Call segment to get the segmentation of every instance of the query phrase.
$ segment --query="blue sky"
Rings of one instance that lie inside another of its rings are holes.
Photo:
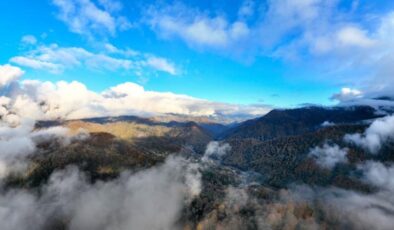
[[[0,63],[18,66],[26,72],[22,79],[33,79],[56,82],[61,80],[82,82],[91,90],[99,92],[125,82],[133,82],[143,86],[147,90],[183,94],[212,101],[240,104],[260,104],[282,107],[296,106],[303,103],[334,104],[330,97],[344,88],[357,88],[357,92],[373,91],[370,82],[380,83],[384,89],[392,78],[391,71],[381,60],[390,60],[386,51],[391,50],[390,42],[394,33],[394,16],[390,17],[394,8],[392,1],[332,1],[314,0],[256,1],[251,0],[201,1],[171,1],[57,0],[47,0],[33,1],[15,0],[0,2],[0,8],[5,9],[0,16],[0,27],[3,31],[0,40]]]

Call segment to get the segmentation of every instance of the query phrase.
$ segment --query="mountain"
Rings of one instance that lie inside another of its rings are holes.
[[[234,126],[238,123],[219,123],[214,119],[209,118],[211,117],[206,117],[178,115],[169,114],[169,115],[156,116],[150,117],[128,116],[106,117],[89,118],[73,120],[62,120],[38,121],[36,125],[38,129],[39,128],[50,127],[50,126],[70,124],[77,122],[81,122],[80,125],[87,124],[95,124],[99,125],[118,124],[120,123],[125,124],[133,124],[148,127],[155,127],[163,129],[179,128],[183,127],[192,126],[197,126],[210,136],[215,137],[221,134],[225,131]],[[73,126],[78,128],[78,124]],[[143,135],[144,131],[143,129],[141,133]]]
[[[144,156],[167,156],[172,153],[179,152],[187,148],[193,152],[202,155],[207,144],[218,137],[221,141],[230,145],[231,149],[222,159],[223,165],[244,171],[252,171],[263,175],[260,182],[273,187],[285,187],[290,183],[298,181],[304,183],[324,186],[329,184],[344,187],[350,186],[363,188],[363,185],[352,180],[349,174],[354,167],[339,172],[333,171],[329,172],[319,167],[308,156],[309,151],[314,147],[323,145],[328,142],[350,149],[353,164],[365,159],[367,154],[359,148],[354,147],[343,141],[343,136],[349,133],[360,133],[364,131],[371,119],[381,117],[374,108],[367,106],[335,107],[321,107],[311,106],[301,108],[281,110],[274,110],[262,117],[246,121],[237,125],[228,125],[215,123],[205,119],[199,118],[191,121],[186,117],[168,116],[145,118],[133,116],[107,117],[64,121],[57,123],[68,128],[75,133],[82,129],[92,134],[91,149],[84,149],[85,152],[94,151],[96,136],[109,138],[118,141],[124,150],[112,149],[112,152],[133,150],[139,152]],[[56,124],[41,122],[38,126],[50,126]]]
[[[278,137],[274,139],[263,141],[251,138],[239,139],[231,139],[227,141],[231,147],[230,152],[224,156],[223,164],[235,167],[244,170],[250,170],[261,173],[264,177],[264,183],[276,187],[285,187],[290,183],[298,181],[309,184],[322,185],[332,184],[341,187],[332,176],[337,172],[322,169],[308,158],[308,154],[313,147],[317,146],[321,146],[327,142],[339,144],[340,146],[349,147],[342,141],[344,134],[351,133],[362,132],[366,126],[360,125],[338,125],[340,126],[325,127],[315,131],[303,134],[290,136]],[[358,149],[352,149],[355,163],[366,154]],[[345,173],[340,176],[347,176]]]
[[[161,145],[165,146],[169,143],[180,146],[191,145],[196,151],[201,153],[204,149],[207,143],[213,139],[212,134],[194,122],[187,122],[181,123],[175,122],[163,123],[149,122],[133,120],[120,120],[116,119],[108,122],[98,122],[90,120],[88,121],[84,120],[78,121],[66,121],[63,125],[76,132],[80,129],[86,130],[90,133],[105,132],[113,135],[118,138],[140,145],[150,145],[154,147]]]
[[[366,106],[338,107],[322,107],[312,106],[310,107],[292,109],[277,109],[273,110],[261,118],[246,121],[235,127],[225,132],[221,135],[221,139],[225,140],[234,139],[251,138],[261,140],[268,140],[280,137],[296,135],[319,129],[324,123],[329,124],[333,123],[338,124],[357,123],[365,120],[372,119],[382,116],[376,114],[376,110],[372,107]]]
[[[372,120],[382,116],[373,107],[363,106],[353,106],[351,107],[336,107],[332,108],[316,107],[310,107],[282,110],[274,110],[263,117],[245,122],[225,133],[222,141],[230,144],[231,149],[223,158],[223,164],[243,170],[249,170],[260,173],[264,178],[263,182],[267,185],[282,188],[294,182],[323,186],[333,185],[337,187],[357,189],[363,190],[367,189],[363,184],[353,178],[352,173],[356,168],[358,163],[369,160],[384,159],[393,159],[392,151],[394,147],[391,142],[387,142],[386,149],[375,155],[371,155],[367,151],[344,140],[345,134],[363,133]],[[335,145],[347,150],[349,161],[345,166],[340,164],[333,170],[328,170],[318,166],[308,155],[312,149],[326,144]]]

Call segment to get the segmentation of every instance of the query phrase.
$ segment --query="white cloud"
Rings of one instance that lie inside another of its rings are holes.
[[[231,146],[227,143],[221,143],[217,141],[210,141],[207,146],[204,154],[202,158],[203,161],[208,161],[212,158],[219,158],[219,159],[229,152],[231,150]]]
[[[125,29],[125,24],[129,23],[126,18],[117,13],[122,9],[122,5],[117,1],[105,1],[103,0],[99,1],[100,5],[96,5],[92,0],[52,0],[53,4],[58,8],[58,18],[66,24],[72,32],[85,35],[91,37],[96,34],[107,35],[105,34],[115,35],[118,30]]]
[[[51,72],[49,73],[59,74],[68,69],[87,67],[94,70],[115,71],[121,70],[126,71],[133,71],[138,73],[148,68],[150,70],[165,72],[174,75],[178,72],[175,65],[165,58],[140,53],[130,49],[120,49],[108,43],[104,46],[106,52],[101,52],[95,53],[79,47],[62,47],[56,44],[36,46],[21,56],[12,57],[9,61],[18,65],[31,68]]]
[[[363,94],[360,90],[349,88],[342,88],[340,93],[335,94],[330,98],[336,100],[337,100],[341,102],[349,101],[358,99],[362,98]]]
[[[60,126],[55,126],[50,128],[34,130],[35,131],[30,134],[30,138],[37,144],[47,143],[54,140],[58,142],[61,146],[66,146],[70,144],[73,140],[83,140],[90,136],[89,135],[89,134],[80,129],[77,135],[72,136],[70,130],[67,128]]]
[[[148,65],[154,68],[154,69],[169,73],[169,74],[174,75],[176,75],[176,69],[173,63],[171,63],[167,60],[163,58],[155,57],[149,57],[147,60],[147,65]]]
[[[325,4],[319,0],[292,0],[278,1],[270,0],[268,3],[266,12],[261,12],[266,14],[265,19],[262,21],[259,29],[262,37],[263,42],[267,45],[275,45],[279,42],[296,28],[300,28],[303,32],[308,30],[310,26],[327,16],[321,14]],[[329,10],[329,4],[326,4],[327,10]]]
[[[317,30],[313,27],[318,27],[319,23],[326,24],[330,23],[329,21],[321,22],[318,20],[312,28],[305,28],[304,35],[297,42],[293,43],[294,47],[287,47],[296,53],[300,51],[304,48],[306,48],[312,57],[320,57],[328,59],[333,58],[337,58],[342,61],[343,59],[343,63],[337,62],[337,64],[341,65],[349,63],[349,58],[352,62],[366,51],[374,47],[377,43],[367,31],[359,28],[359,27],[351,25],[342,26],[340,23],[329,26],[323,30]],[[283,51],[284,53],[286,50],[286,46]],[[334,29],[334,33],[330,32]]]
[[[2,174],[0,174],[0,179],[4,178],[11,170],[18,171],[10,167],[16,165],[15,163],[23,160],[27,156],[33,153],[36,149],[35,144],[29,135],[33,128],[33,124],[29,122],[30,123],[23,123],[18,126],[14,128],[6,125],[1,122],[0,132],[1,136],[0,143],[0,147],[2,150],[0,154],[0,161],[2,165]]]
[[[34,130],[34,121],[22,116],[19,117],[18,122],[13,122],[9,123],[7,119],[0,119],[0,149],[3,149],[0,153],[0,180],[7,176],[10,172],[21,172],[26,169],[27,163],[28,162],[26,158],[30,155],[36,152],[37,148],[36,145],[55,140],[60,144],[64,146],[70,144],[73,139],[82,140],[88,136],[85,134],[77,134],[76,136],[72,136],[68,129],[63,127],[53,127],[46,129]]]
[[[37,42],[37,40],[35,36],[31,35],[26,35],[24,36],[23,36],[21,40],[22,42],[22,43],[30,45],[35,45]]]
[[[211,17],[193,9],[178,4],[173,6],[162,9],[155,8],[150,10],[149,15],[149,23],[153,29],[163,37],[175,37],[180,38],[185,41],[188,45],[198,48],[206,48],[204,47],[219,49],[229,47],[249,35],[249,29],[247,24],[242,21],[238,20],[230,23],[224,16],[217,16]]]
[[[99,4],[104,7],[106,11],[111,12],[116,12],[121,11],[123,7],[122,3],[116,0],[98,0]]]
[[[346,26],[348,27],[341,28],[337,33],[337,37],[339,41],[340,42],[344,45],[356,46],[365,47],[369,47],[375,44],[375,41],[370,38],[367,36],[367,32],[356,27],[350,26]]]
[[[378,187],[378,188],[383,189],[389,191],[394,191],[394,167],[393,165],[389,166],[386,166],[380,162],[377,162],[369,161],[365,163],[359,166],[359,167],[363,172],[363,179],[368,183]]]
[[[109,116],[128,115],[132,114],[139,115],[150,115],[157,114],[172,113],[196,116],[211,116],[215,117],[220,116],[232,120],[243,119],[264,114],[271,109],[263,106],[252,106],[221,103],[204,100],[188,96],[165,92],[146,91],[143,87],[135,83],[127,82],[110,88],[100,93],[93,92],[81,83],[75,81],[71,82],[67,82],[61,81],[56,83],[26,80],[17,84],[1,98],[0,103],[6,118],[17,115],[33,119],[72,119],[103,116]]]
[[[365,148],[371,152],[371,153],[376,154],[381,148],[384,143],[389,140],[394,138],[394,116],[388,116],[383,118],[375,120],[365,131],[363,134],[355,133],[357,134],[349,134],[345,136],[345,140],[361,146]]]
[[[19,79],[24,73],[20,68],[6,64],[7,65],[0,65],[0,89],[9,84]]]
[[[347,163],[347,150],[345,149],[340,148],[338,145],[334,145],[324,144],[323,147],[316,147],[312,149],[309,153],[309,156],[315,159],[316,163],[321,166],[325,168],[332,169],[338,163]]]
[[[245,0],[242,4],[238,11],[238,16],[241,18],[248,18],[252,16],[255,12],[256,4],[254,0]]]
[[[122,55],[126,57],[130,57],[140,55],[140,52],[128,48],[126,49],[120,49],[109,43],[106,43],[104,46],[105,49],[110,53],[114,54],[118,54]]]
[[[324,121],[321,125],[322,127],[326,127],[335,126],[335,123],[330,121]]]
[[[31,57],[15,56],[10,59],[10,63],[11,62],[18,65],[35,69],[45,70],[52,73],[58,73],[62,72],[64,68],[62,65],[44,61],[39,60]]]
[[[385,90],[373,90],[369,87],[367,88],[363,88],[363,91],[357,89],[347,88],[342,88],[340,92],[334,94],[329,98],[332,100],[336,100],[339,102],[338,106],[369,106],[375,109],[377,114],[386,115],[391,114],[391,111],[394,106],[393,95]]]

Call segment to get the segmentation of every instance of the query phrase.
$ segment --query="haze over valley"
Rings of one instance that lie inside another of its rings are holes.
[[[49,0],[35,2],[17,1],[1,3],[0,28],[4,31],[0,44],[0,230],[7,230],[167,230],[254,229],[258,230],[327,229],[366,229],[390,230],[394,224],[394,72],[393,66],[394,4],[386,2],[304,0],[266,1],[249,0],[223,1],[193,1]]]

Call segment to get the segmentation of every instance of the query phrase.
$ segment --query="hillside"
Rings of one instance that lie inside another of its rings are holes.
[[[328,124],[340,124],[355,123],[381,116],[376,114],[374,108],[367,106],[356,106],[352,107],[307,107],[292,109],[280,109],[273,110],[264,116],[256,119],[245,121],[238,126],[227,131],[221,135],[221,139],[234,139],[251,138],[261,140],[268,140],[280,137],[296,135],[316,130],[322,127],[325,121]]]

